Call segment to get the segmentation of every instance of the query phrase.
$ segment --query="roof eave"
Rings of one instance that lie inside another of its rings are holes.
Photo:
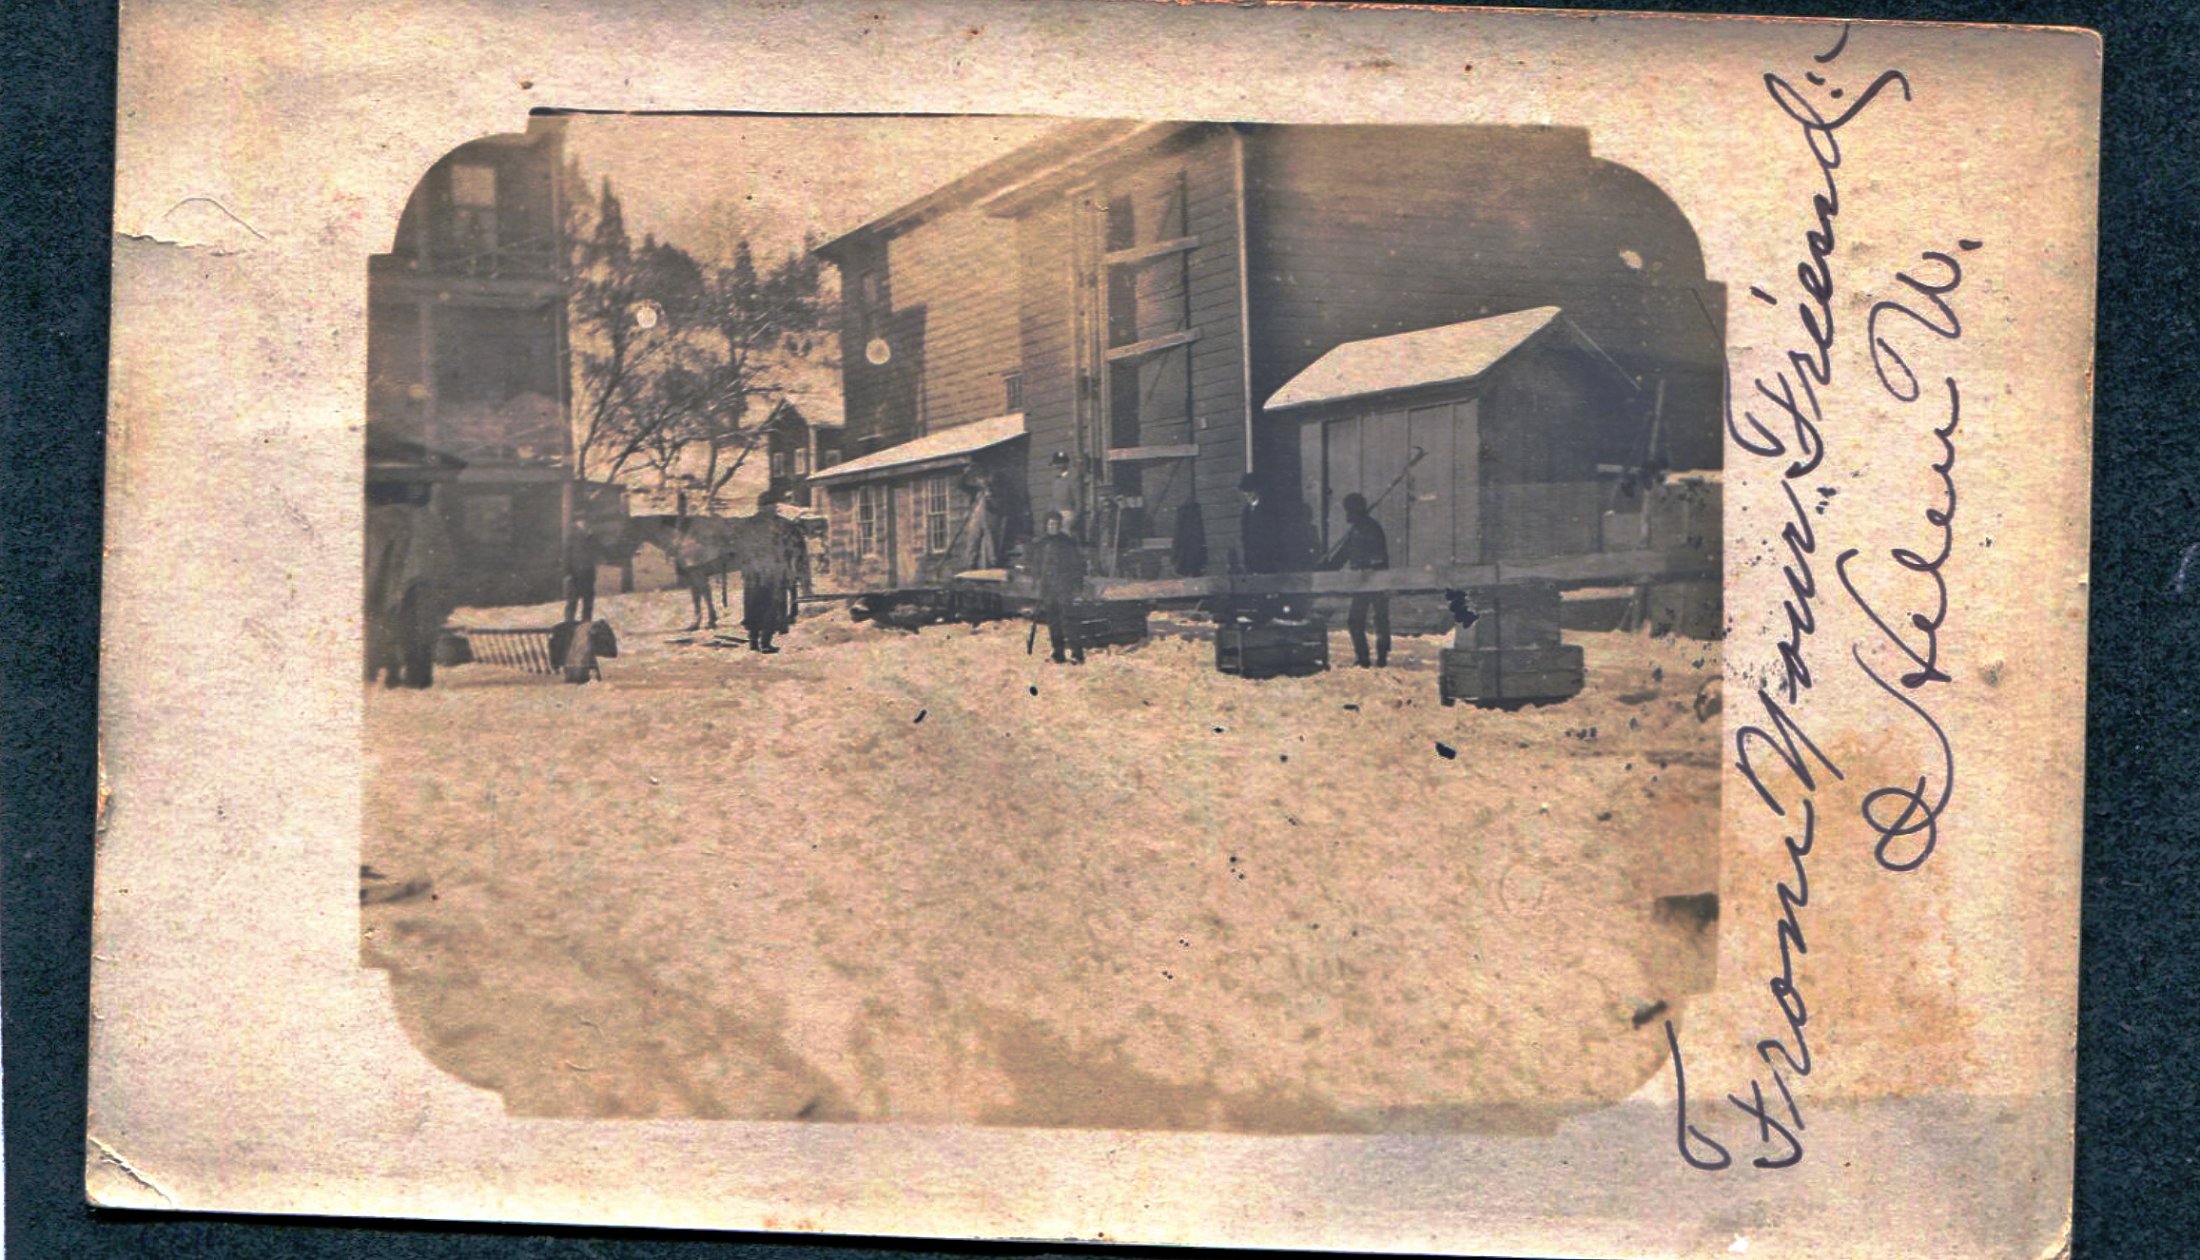
[[[1364,390],[1279,403],[1272,401],[1262,407],[1264,414],[1287,411],[1310,411],[1341,406],[1368,399],[1427,390],[1438,390],[1472,392],[1481,388],[1490,370],[1486,369],[1481,373],[1413,383],[1384,389]]]
[[[1116,143],[1119,138],[1154,124],[1115,120],[1067,120],[1064,125],[919,197],[811,249],[812,253],[838,266],[850,250],[871,240],[888,238],[943,214],[984,200],[1076,158],[1095,147]]]

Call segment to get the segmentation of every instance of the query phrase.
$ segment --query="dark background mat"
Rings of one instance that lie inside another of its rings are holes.
[[[788,1242],[764,1237],[175,1216],[93,1211],[82,1202],[103,424],[113,152],[115,12],[95,0],[14,1],[0,8],[0,321],[0,496],[0,986],[4,986],[6,1248],[18,1256],[661,1257],[739,1256],[747,1260],[843,1260],[944,1255],[1037,1256],[1092,1249]],[[2193,287],[2200,264],[2195,68],[2200,9],[2183,1],[2113,4],[1826,1],[1782,10],[1832,16],[2044,23],[2101,28],[2107,44],[2097,411],[2075,1250],[2080,1257],[2183,1255],[2200,1232],[2200,1143],[2195,1143],[2200,979],[2190,947],[2200,886],[2199,599],[2174,589],[2181,557],[2200,540],[2200,435],[2192,377],[2200,368]],[[1693,12],[1712,6],[1638,1],[1612,7]]]

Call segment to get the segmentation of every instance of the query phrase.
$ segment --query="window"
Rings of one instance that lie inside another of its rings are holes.
[[[1015,413],[1023,411],[1023,377],[1021,372],[1005,374],[1003,379],[1004,387],[1004,412]]]
[[[857,553],[860,558],[879,555],[879,486],[864,485],[857,488],[855,507]]]
[[[797,446],[793,452],[793,475],[798,476],[806,476],[810,471],[810,455],[808,449],[804,446]]]
[[[454,164],[449,170],[453,241],[464,252],[493,252],[496,248],[497,172],[494,166],[474,164]]]
[[[777,480],[786,477],[788,473],[788,459],[786,451],[775,446],[769,453],[769,474],[772,479]]]
[[[949,525],[952,480],[948,474],[936,474],[925,479],[920,485],[920,502],[924,525],[925,549],[928,554],[940,554],[948,549],[950,536]]]

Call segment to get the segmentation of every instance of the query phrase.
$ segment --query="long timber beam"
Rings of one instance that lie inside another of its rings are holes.
[[[1552,582],[1565,589],[1688,580],[1721,580],[1719,555],[1704,551],[1640,551],[1596,553],[1530,562],[1484,564],[1441,569],[1350,570],[1159,579],[1093,578],[1086,582],[1087,595],[1098,602],[1189,602],[1219,598],[1298,594],[1341,595],[1376,592],[1422,593],[1532,581]],[[994,591],[1013,599],[1034,599],[1037,593],[993,570],[959,577],[956,585]]]

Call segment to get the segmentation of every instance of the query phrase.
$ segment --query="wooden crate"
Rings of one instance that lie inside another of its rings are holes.
[[[1225,623],[1217,627],[1215,668],[1222,673],[1253,679],[1320,673],[1328,669],[1328,625],[1324,618],[1315,617],[1302,620],[1261,622],[1256,624]]]
[[[1072,615],[1080,626],[1082,643],[1088,648],[1107,646],[1126,646],[1143,642],[1149,637],[1148,606],[1140,604],[1100,603],[1080,603],[1072,606]]]
[[[1466,593],[1471,606],[1479,615],[1472,626],[1455,629],[1453,648],[1459,650],[1501,650],[1555,647],[1561,642],[1562,595],[1556,583],[1533,581],[1469,589]]]
[[[1473,704],[1497,706],[1564,700],[1579,693],[1584,687],[1583,649],[1577,645],[1555,645],[1544,647],[1492,649],[1443,649],[1438,692],[1445,706],[1463,700]]]

